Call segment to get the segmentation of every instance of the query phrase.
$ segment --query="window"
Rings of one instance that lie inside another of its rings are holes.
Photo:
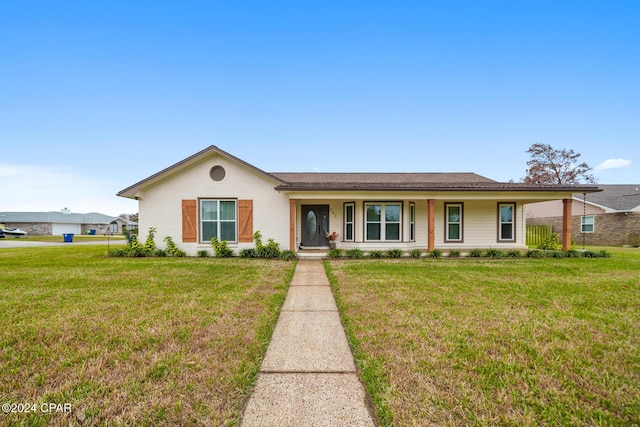
[[[455,204],[445,203],[445,222],[446,237],[445,241],[452,242],[463,242],[463,204],[461,203]]]
[[[498,203],[499,216],[498,223],[499,232],[498,241],[515,241],[515,203]]]
[[[346,203],[344,206],[344,230],[343,235],[345,241],[354,241],[354,210],[355,206],[354,203]]]
[[[581,232],[584,233],[594,233],[594,228],[595,218],[592,214],[591,216],[582,216],[581,219]]]
[[[409,231],[410,235],[410,241],[415,241],[415,203],[411,202],[409,206],[409,217],[410,227]]]
[[[236,218],[236,200],[201,200],[200,216],[201,226],[201,241],[208,242],[211,238],[216,237],[220,240],[225,240],[231,242],[237,241],[236,234],[237,225]]]
[[[401,241],[401,207],[400,203],[365,203],[365,235],[367,241]]]
[[[118,224],[114,222],[109,225],[109,232],[112,234],[117,234],[118,232]]]

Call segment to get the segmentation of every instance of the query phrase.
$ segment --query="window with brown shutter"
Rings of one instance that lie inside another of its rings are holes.
[[[182,242],[197,242],[197,200],[182,200]]]
[[[239,218],[238,227],[238,234],[239,242],[253,242],[253,200],[238,200],[238,214]]]

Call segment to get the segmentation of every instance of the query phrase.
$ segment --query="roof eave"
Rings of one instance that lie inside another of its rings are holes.
[[[116,193],[117,196],[134,199],[136,199],[142,186],[148,184],[185,165],[192,162],[205,155],[212,153],[216,153],[238,163],[263,175],[281,185],[286,185],[287,183],[273,175],[266,172],[240,159],[213,145],[208,147],[160,171]]]

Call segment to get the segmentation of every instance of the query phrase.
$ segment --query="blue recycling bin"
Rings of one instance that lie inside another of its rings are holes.
[[[64,242],[73,242],[73,240],[74,234],[70,233],[68,234],[63,234]]]
[[[96,235],[96,229],[89,229],[88,231],[88,235]]]

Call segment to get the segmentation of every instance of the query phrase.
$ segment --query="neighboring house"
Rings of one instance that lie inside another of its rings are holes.
[[[30,235],[51,235],[74,234],[87,234],[91,233],[100,234],[120,234],[125,230],[137,229],[137,223],[118,217],[114,217],[97,213],[87,213],[85,214],[73,213],[66,209],[60,211],[42,212],[0,212],[0,224],[4,224],[5,228],[19,228],[25,231]]]
[[[140,241],[144,241],[148,229],[154,226],[159,245],[166,236],[170,236],[189,254],[194,255],[201,249],[211,249],[210,240],[214,236],[227,241],[233,250],[253,247],[253,233],[259,230],[265,240],[272,237],[283,249],[328,248],[326,233],[338,232],[337,247],[342,249],[359,248],[365,251],[396,248],[406,251],[416,248],[431,251],[437,248],[441,250],[483,248],[526,249],[524,206],[529,203],[551,200],[569,200],[574,192],[598,192],[598,186],[569,186],[502,183],[471,173],[267,173],[213,145],[117,193],[120,196],[139,200]]]
[[[602,192],[590,194],[574,193],[572,199],[572,210],[573,214],[572,223],[572,236],[575,242],[593,245],[621,246],[626,244],[629,234],[640,234],[640,184],[630,184],[628,185],[600,185]],[[562,204],[557,200],[527,205],[525,210],[527,224],[532,225],[536,224],[549,225],[557,232],[562,229]]]

